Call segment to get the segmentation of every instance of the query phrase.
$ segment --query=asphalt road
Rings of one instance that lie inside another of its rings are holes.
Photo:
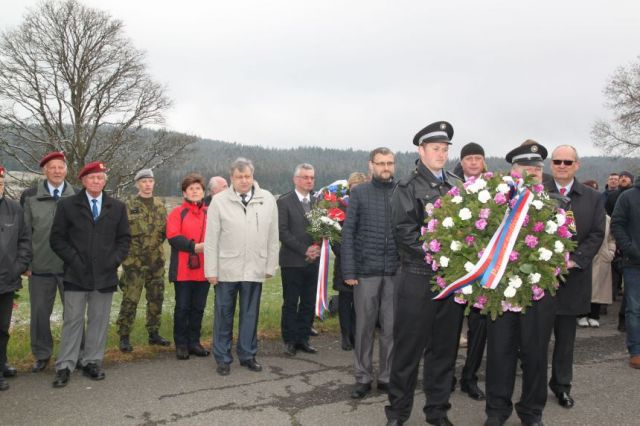
[[[54,376],[52,369],[40,374],[22,373],[15,379],[10,379],[11,390],[0,393],[0,425],[202,425],[385,425],[384,408],[387,395],[374,393],[362,400],[355,401],[348,398],[354,382],[352,371],[352,352],[341,351],[337,336],[321,335],[312,341],[321,351],[316,355],[301,354],[291,359],[280,354],[280,342],[262,342],[258,360],[264,365],[264,372],[253,373],[234,362],[230,376],[220,377],[215,372],[215,364],[212,358],[177,361],[172,354],[161,354],[156,359],[106,366],[107,380],[94,382],[75,372],[69,385],[63,389],[54,389],[50,386]],[[609,308],[609,315],[602,317],[600,329],[579,329],[576,347],[573,392],[576,404],[572,410],[562,409],[550,393],[544,416],[545,425],[640,425],[640,371],[629,368],[623,334],[615,330],[617,306]],[[472,401],[458,390],[452,396],[449,418],[455,425],[482,425],[485,419],[483,402]],[[425,424],[422,409],[424,398],[419,383],[412,415],[407,425]],[[507,425],[519,425],[517,417],[513,414]],[[463,361],[462,350],[458,360],[459,372]],[[520,382],[518,378],[515,394],[519,396]],[[484,375],[480,384],[484,388]]]

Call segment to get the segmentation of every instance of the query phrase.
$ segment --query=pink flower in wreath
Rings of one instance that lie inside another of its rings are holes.
[[[470,246],[474,243],[475,239],[475,237],[471,235],[465,237],[465,241],[468,246]]]
[[[545,294],[544,289],[536,285],[533,285],[532,288],[532,300],[537,301],[543,298]]]
[[[519,173],[515,171],[511,171],[511,173],[510,174],[513,179],[518,180],[516,179],[520,179],[523,177]]]
[[[442,202],[440,198],[438,198],[434,203],[434,208],[441,208],[442,206]]]
[[[473,305],[474,308],[480,309],[484,309],[485,306],[488,300],[486,296],[482,295],[478,296],[478,297]]]
[[[463,299],[456,295],[455,297],[454,295],[454,301],[459,304],[463,304],[461,305],[467,304],[467,301]]]
[[[528,225],[529,221],[529,215],[525,215],[525,218],[524,218],[522,226],[525,227]]]
[[[484,178],[486,179],[490,179],[494,176],[493,172],[487,171],[489,172],[484,173]]]
[[[439,241],[434,239],[429,242],[429,250],[434,253],[436,253],[440,251],[441,247],[441,245]]]
[[[538,238],[534,236],[529,234],[530,235],[526,235],[524,241],[526,245],[530,248],[535,248],[538,244]]]
[[[480,258],[483,256],[484,252],[484,248],[482,249],[478,252],[477,257]]]
[[[487,225],[487,221],[484,219],[480,219],[476,221],[475,224],[476,229],[481,230],[481,231],[485,229]]]
[[[452,197],[460,195],[460,192],[458,187],[454,186],[447,192],[447,194],[452,196]]]
[[[519,257],[519,253],[518,252],[514,250],[509,255],[509,261],[513,262],[517,261]]]
[[[504,301],[501,302],[503,312],[511,311],[512,312],[520,312],[522,311],[522,307],[516,305],[512,305],[511,303]]]
[[[532,228],[533,232],[539,233],[544,231],[545,227],[545,225],[543,222],[539,221],[537,221],[533,226]]]
[[[540,193],[544,191],[544,185],[540,184],[536,184],[532,186],[532,188],[533,192],[538,193]]]
[[[432,270],[434,271],[434,272],[438,270],[439,268],[439,266],[435,260],[431,263]]]
[[[489,208],[484,208],[479,210],[479,218],[482,219],[488,219],[489,216],[491,211]]]
[[[556,275],[554,276],[559,276],[561,273],[561,269],[560,267],[556,267],[555,270],[554,274]]]
[[[506,203],[507,201],[506,195],[500,192],[499,192],[494,196],[494,200],[497,205],[502,205]]]
[[[433,260],[433,256],[429,253],[428,252],[425,256],[425,260],[427,264],[431,264]]]
[[[437,226],[439,222],[437,219],[432,219],[428,221],[427,226],[427,231],[432,233],[435,232]]]
[[[564,226],[559,226],[557,230],[557,233],[559,237],[568,239],[572,237],[572,235],[570,231],[569,232],[568,227],[563,225]]]
[[[474,184],[476,179],[475,177],[470,177],[470,178],[466,180],[463,184],[463,187],[466,189],[470,186]]]
[[[436,283],[440,288],[444,289],[447,285],[446,281],[440,276],[436,276]]]

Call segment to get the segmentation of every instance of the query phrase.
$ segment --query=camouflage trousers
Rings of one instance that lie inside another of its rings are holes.
[[[146,328],[149,333],[154,333],[158,331],[160,326],[162,308],[164,297],[164,267],[152,269],[148,267],[123,267],[123,273],[120,279],[120,286],[123,292],[121,306],[117,322],[119,336],[129,336],[136,314],[143,287],[145,290],[147,303],[146,318]]]

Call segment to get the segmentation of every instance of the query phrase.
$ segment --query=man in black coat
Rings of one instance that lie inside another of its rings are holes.
[[[85,311],[87,316],[82,365],[83,374],[93,380],[101,380],[106,378],[101,366],[106,344],[112,298],[118,284],[117,269],[127,255],[131,238],[125,204],[107,195],[103,190],[107,180],[107,169],[101,161],[86,164],[79,175],[85,189],[59,202],[51,230],[50,243],[53,250],[64,261],[64,316],[60,348],[56,363],[56,376],[53,387],[65,387],[78,361],[85,322]]]
[[[575,341],[577,316],[589,312],[591,301],[592,261],[603,241],[605,228],[605,213],[603,199],[598,192],[578,182],[574,177],[580,166],[576,149],[568,145],[560,145],[552,152],[551,167],[553,179],[545,181],[545,188],[550,193],[556,193],[569,198],[568,209],[574,214],[577,246],[570,256],[568,263],[569,273],[565,282],[560,284],[557,294],[557,313],[554,326],[555,341],[552,362],[552,373],[549,386],[558,399],[560,405],[566,408],[573,407],[574,401],[570,394],[571,388],[574,345]]]
[[[306,215],[310,210],[313,203],[311,192],[314,186],[315,172],[312,165],[304,163],[295,168],[293,179],[295,190],[283,195],[277,200],[278,212],[279,237],[281,244],[279,259],[281,270],[283,290],[283,303],[281,317],[281,332],[284,343],[284,354],[293,357],[298,349],[308,353],[316,353],[317,349],[309,344],[310,331],[313,322],[319,262],[320,250],[313,242],[306,230],[309,223]]]
[[[388,425],[399,425],[407,421],[411,413],[420,360],[424,358],[423,375],[423,385],[426,397],[425,413],[427,422],[434,425],[452,425],[446,414],[451,407],[449,401],[454,371],[458,340],[457,332],[462,321],[463,306],[454,302],[453,296],[441,301],[432,300],[437,294],[431,290],[434,273],[426,261],[420,238],[427,207],[433,204],[453,186],[444,170],[454,130],[448,122],[436,122],[427,126],[415,135],[413,142],[417,147],[419,158],[416,169],[407,177],[400,180],[393,193],[391,202],[392,227],[400,259],[401,269],[397,279],[394,326],[394,350],[389,383],[389,405],[385,407]]]

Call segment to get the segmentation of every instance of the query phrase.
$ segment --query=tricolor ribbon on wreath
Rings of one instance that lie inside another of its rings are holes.
[[[518,195],[512,209],[505,214],[505,217],[495,232],[481,257],[471,270],[464,276],[456,280],[443,289],[433,300],[442,300],[461,289],[476,282],[485,288],[496,289],[503,275],[509,261],[509,256],[515,244],[534,196],[532,192],[526,187],[520,187],[511,189]]]
[[[328,286],[329,264],[330,252],[329,254],[330,246],[329,241],[326,237],[322,239],[320,254],[319,267],[315,308],[315,315],[321,319],[324,319],[324,314],[328,309]]]

